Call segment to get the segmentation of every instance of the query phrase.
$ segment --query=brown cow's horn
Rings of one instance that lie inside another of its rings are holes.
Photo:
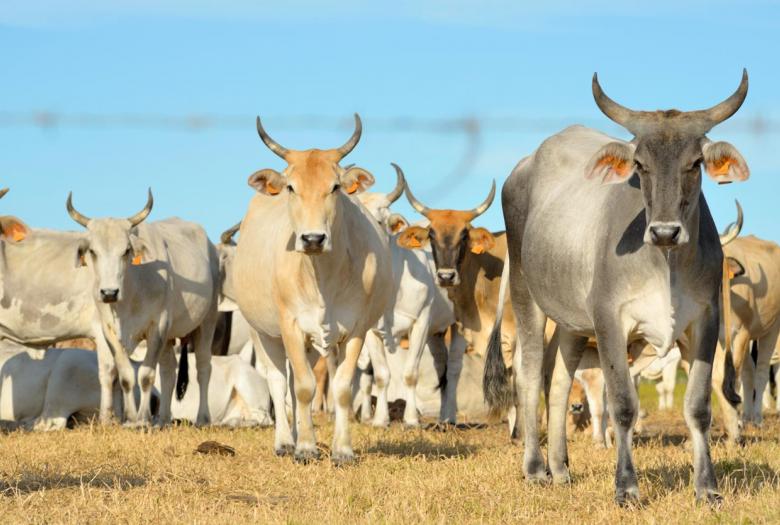
[[[127,219],[130,222],[132,226],[136,226],[146,219],[146,218],[152,210],[153,204],[153,198],[151,188],[149,188],[147,202],[144,208],[140,211]]]
[[[470,211],[473,215],[472,219],[475,218],[482,214],[489,208],[493,201],[495,196],[496,188],[495,180],[493,180],[492,185],[490,192],[485,201],[475,208]]]
[[[290,153],[288,149],[283,147],[271,138],[264,129],[261,123],[260,117],[258,115],[256,122],[257,131],[261,139],[270,150],[283,159],[286,159],[287,154]]]
[[[225,231],[221,234],[220,239],[221,243],[227,245],[234,244],[233,238],[240,228],[242,222],[240,221]]]
[[[2,198],[9,190],[9,188],[2,188],[4,189],[0,189],[0,198]]]
[[[69,193],[66,203],[66,207],[69,214],[72,219],[79,224],[86,227],[91,219],[76,210],[72,203],[72,192]]]
[[[724,101],[708,109],[690,112],[686,113],[695,118],[701,118],[707,125],[707,131],[716,125],[726,120],[737,112],[745,100],[748,90],[748,77],[747,70],[743,68],[743,74],[740,84],[734,93]]]
[[[405,184],[405,193],[408,200],[412,207],[418,212],[424,216],[428,217],[427,216],[431,209],[426,206],[416,199],[409,188],[408,184]]]
[[[353,133],[349,140],[342,146],[336,150],[340,153],[340,158],[343,158],[350,153],[360,140],[362,132],[362,123],[359,116],[356,112],[354,115],[355,123],[355,128]]]
[[[741,231],[743,224],[743,210],[738,200],[735,200],[737,211],[737,219],[735,223],[731,223],[726,229],[723,234],[720,235],[720,242],[723,247],[737,238]]]
[[[605,94],[598,81],[597,73],[594,73],[592,81],[592,90],[595,102],[601,111],[609,118],[618,124],[630,130],[630,126],[634,118],[638,113],[617,103]]]
[[[392,203],[399,199],[403,192],[405,187],[405,178],[402,170],[396,163],[390,163],[396,171],[397,175],[397,183],[395,188],[390,192],[386,196],[389,202]]]

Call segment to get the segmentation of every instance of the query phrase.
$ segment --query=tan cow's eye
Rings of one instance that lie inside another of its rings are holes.
[[[341,185],[339,184],[335,184],[332,189],[331,193],[334,193],[341,189]]]
[[[88,252],[91,256],[96,258],[97,256],[96,252],[92,249],[90,248],[88,251]]]
[[[289,193],[295,193],[295,192],[292,186],[291,185],[287,185],[287,189]]]

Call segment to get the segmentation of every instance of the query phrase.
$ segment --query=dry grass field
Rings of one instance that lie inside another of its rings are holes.
[[[289,458],[276,458],[272,452],[272,429],[242,430],[176,428],[149,432],[84,425],[74,430],[44,434],[16,432],[1,436],[3,447],[0,457],[0,520],[4,523],[244,523],[394,523],[529,522],[560,523],[595,522],[689,523],[780,522],[780,420],[773,414],[761,430],[748,429],[746,447],[728,448],[722,441],[722,429],[715,423],[713,457],[725,499],[720,509],[695,504],[691,482],[690,454],[683,445],[687,434],[679,411],[666,415],[650,410],[644,434],[636,439],[635,453],[643,499],[641,508],[619,509],[613,503],[614,450],[594,450],[587,435],[576,435],[570,445],[573,480],[571,486],[530,486],[521,477],[521,447],[509,443],[502,424],[479,429],[438,432],[430,430],[405,430],[397,424],[385,431],[354,425],[354,444],[360,462],[348,468],[333,468],[327,458],[327,446],[323,445],[324,459],[316,465],[297,465]],[[235,457],[194,454],[194,449],[205,440],[215,440],[235,447]],[[331,440],[332,425],[321,420],[317,438],[324,444]],[[642,399],[647,408],[655,405],[655,393],[651,385],[642,385]]]

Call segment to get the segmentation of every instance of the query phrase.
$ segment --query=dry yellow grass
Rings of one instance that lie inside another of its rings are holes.
[[[509,444],[503,425],[492,425],[485,429],[442,433],[393,427],[385,431],[355,425],[353,436],[359,464],[335,469],[326,458],[317,464],[305,466],[272,455],[273,431],[177,428],[143,433],[117,427],[83,426],[75,430],[44,434],[16,432],[1,437],[4,446],[0,461],[0,517],[3,523],[145,523],[355,523],[534,522],[557,523],[590,522],[708,523],[733,522],[780,522],[780,420],[771,415],[763,429],[747,431],[748,446],[734,450],[724,446],[720,426],[715,424],[713,456],[725,501],[717,511],[694,503],[691,481],[691,456],[682,443],[687,434],[679,410],[667,416],[651,411],[645,435],[637,439],[635,454],[644,506],[635,510],[618,509],[613,502],[614,450],[594,450],[588,435],[578,434],[570,444],[573,483],[569,486],[530,486],[521,477],[521,447]],[[195,447],[209,439],[235,447],[236,456],[194,455]],[[333,425],[322,422],[317,430],[320,442],[329,443]],[[647,384],[643,394],[645,406],[655,406]]]

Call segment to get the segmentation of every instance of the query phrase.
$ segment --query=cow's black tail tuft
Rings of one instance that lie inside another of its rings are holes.
[[[730,351],[725,352],[724,374],[724,378],[722,386],[722,392],[729,403],[735,408],[739,406],[742,400],[736,389],[736,370],[734,366],[732,352]]]
[[[501,326],[499,320],[493,328],[488,344],[483,381],[483,395],[493,417],[498,416],[511,407],[514,403],[514,387],[512,379],[513,374],[511,369],[506,367],[502,353],[501,342]]]
[[[182,400],[186,393],[189,382],[188,352],[188,348],[191,343],[190,343],[189,339],[181,339],[181,349],[175,390],[176,394],[176,399],[180,401]]]

